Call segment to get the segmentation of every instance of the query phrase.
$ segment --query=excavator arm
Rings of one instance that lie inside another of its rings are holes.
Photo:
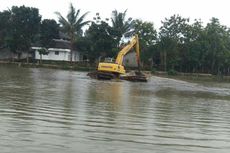
[[[123,59],[126,54],[130,51],[131,51],[131,50],[135,45],[136,57],[136,58],[138,66],[139,68],[140,62],[140,55],[139,42],[138,35],[135,35],[130,41],[128,45],[127,45],[119,52],[115,62],[116,64],[123,65]]]

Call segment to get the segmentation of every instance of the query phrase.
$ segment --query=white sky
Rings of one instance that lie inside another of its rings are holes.
[[[178,14],[184,17],[192,19],[201,19],[205,23],[209,22],[212,17],[216,17],[220,19],[220,23],[229,27],[230,27],[230,1],[228,0],[71,0],[10,0],[0,0],[0,11],[2,11],[12,7],[13,6],[19,6],[23,5],[38,8],[43,18],[44,19],[48,18],[57,20],[57,16],[53,12],[59,11],[64,17],[67,14],[69,7],[70,2],[72,2],[75,8],[80,9],[82,13],[87,11],[91,11],[87,18],[88,20],[92,20],[92,19],[98,11],[102,18],[111,18],[111,12],[116,8],[120,13],[127,9],[127,17],[131,17],[135,19],[141,19],[144,21],[148,21],[153,22],[156,28],[159,28],[161,25],[161,21],[166,17],[168,18],[174,14]]]

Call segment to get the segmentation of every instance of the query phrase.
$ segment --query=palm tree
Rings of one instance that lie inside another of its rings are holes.
[[[112,25],[113,29],[115,30],[116,40],[119,42],[122,36],[123,35],[128,32],[133,28],[133,22],[132,18],[128,18],[128,20],[126,20],[126,14],[127,10],[126,9],[123,13],[116,11],[118,10],[114,10],[112,13],[112,19],[111,17]]]
[[[73,6],[71,2],[70,5],[70,9],[66,17],[66,19],[61,15],[62,14],[58,12],[54,12],[57,14],[59,22],[61,25],[61,30],[68,35],[68,36],[70,40],[70,61],[72,64],[72,56],[73,46],[76,36],[76,35],[80,35],[82,32],[82,27],[89,23],[91,21],[84,21],[84,20],[86,16],[89,12],[87,12],[82,15],[80,15],[80,9],[76,10]]]

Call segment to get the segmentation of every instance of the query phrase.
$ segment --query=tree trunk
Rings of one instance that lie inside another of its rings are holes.
[[[72,66],[72,62],[73,50],[73,37],[70,41],[70,63]]]
[[[164,53],[164,71],[167,71],[167,54],[165,50]]]
[[[40,64],[42,64],[42,54],[40,54]]]
[[[19,52],[18,51],[17,56],[18,61],[20,61],[21,57],[21,53]]]
[[[70,50],[70,64],[72,64],[72,47]]]
[[[161,51],[160,54],[160,69],[163,70],[164,70],[164,52]]]
[[[26,61],[28,65],[29,62],[29,53],[27,53],[27,56]]]
[[[150,61],[150,70],[154,69],[153,68],[153,58],[151,58]]]
[[[215,67],[215,62],[216,64],[215,59],[213,59],[211,66],[211,72],[214,73],[218,73],[218,69],[216,72]]]
[[[13,52],[11,52],[11,56],[12,60],[11,58],[12,62],[15,62],[14,56],[15,56]]]

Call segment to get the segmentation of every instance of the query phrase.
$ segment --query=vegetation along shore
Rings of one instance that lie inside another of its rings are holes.
[[[151,21],[145,21],[138,19],[134,19],[126,15],[127,11],[121,12],[115,10],[111,10],[111,16],[101,16],[98,12],[92,20],[85,20],[90,11],[82,12],[70,3],[69,13],[64,17],[59,11],[56,14],[59,20],[49,19],[43,19],[39,13],[39,9],[25,6],[14,6],[7,10],[0,12],[0,57],[1,63],[12,63],[25,61],[32,64],[22,64],[23,66],[48,67],[68,69],[89,70],[93,69],[97,62],[107,57],[116,57],[116,55],[125,41],[124,37],[128,38],[134,34],[138,34],[140,39],[142,69],[154,72],[162,72],[173,75],[186,74],[209,74],[222,77],[230,75],[230,28],[221,24],[218,18],[213,17],[205,26],[200,19],[192,21],[179,15],[173,15],[162,20],[162,26],[157,30]],[[126,59],[127,68],[133,61]],[[45,63],[44,58],[49,61],[56,61],[53,65],[52,62]],[[86,65],[81,63],[87,63]]]

